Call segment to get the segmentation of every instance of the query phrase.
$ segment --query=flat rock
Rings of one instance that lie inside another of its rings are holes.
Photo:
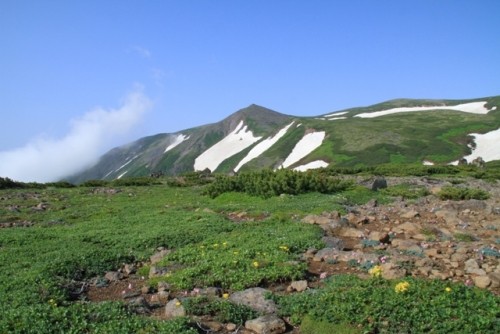
[[[409,219],[414,218],[420,215],[418,211],[414,210],[410,210],[406,212],[405,212],[400,215],[401,218],[405,219]]]
[[[286,326],[284,321],[280,318],[275,315],[266,315],[255,319],[249,320],[245,322],[245,327],[248,329],[253,331],[258,334],[280,334],[286,332]]]
[[[364,235],[364,233],[362,231],[355,228],[343,227],[344,228],[340,228],[337,232],[337,235],[342,237],[359,238],[363,237]]]
[[[266,299],[265,295],[271,291],[258,287],[236,292],[231,295],[229,299],[236,304],[245,305],[256,311],[266,313],[266,314],[275,313],[277,310],[276,304],[272,300]]]

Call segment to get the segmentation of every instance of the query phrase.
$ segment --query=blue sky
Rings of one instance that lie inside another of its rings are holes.
[[[72,135],[83,121],[92,118],[95,123],[110,124],[100,118],[113,112],[130,111],[127,101],[142,101],[132,105],[138,108],[136,115],[114,129],[112,124],[96,130],[96,124],[86,123],[99,137],[93,154],[99,154],[114,146],[148,135],[164,132],[175,132],[191,127],[219,121],[239,109],[254,103],[288,114],[303,116],[319,115],[347,108],[372,104],[395,98],[470,98],[500,95],[500,2],[495,0],[471,1],[452,0],[384,1],[268,1],[195,1],[118,1],[0,0],[0,108],[3,126],[0,132],[0,154],[30,148],[34,150],[58,144]],[[71,144],[63,147],[71,151]]]

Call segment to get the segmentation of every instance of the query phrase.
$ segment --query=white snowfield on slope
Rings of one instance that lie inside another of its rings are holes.
[[[208,149],[195,159],[194,168],[195,171],[201,171],[207,168],[214,172],[221,163],[228,158],[242,151],[263,137],[255,137],[250,129],[247,132],[247,127],[241,120],[237,127],[223,139]]]
[[[239,163],[234,169],[236,173],[243,165],[252,160],[258,157],[274,145],[280,139],[285,135],[288,130],[294,123],[293,122],[288,125],[279,131],[275,136],[267,138],[260,142],[254,147],[250,151]]]
[[[286,168],[292,165],[308,155],[318,147],[322,144],[326,134],[325,131],[321,131],[317,132],[312,132],[305,135],[295,146],[292,151],[289,155],[285,160],[281,166],[282,168]]]
[[[177,135],[173,142],[169,145],[166,148],[164,152],[165,153],[166,153],[174,148],[183,142],[189,139],[189,136],[187,136],[183,134],[178,134],[180,135]]]
[[[415,112],[420,111],[443,110],[449,110],[458,111],[477,114],[487,114],[488,112],[496,109],[496,106],[491,109],[488,109],[485,107],[486,101],[481,101],[479,102],[473,102],[461,104],[453,106],[436,106],[414,107],[404,107],[394,108],[386,110],[375,112],[362,113],[354,116],[356,117],[365,118],[373,118],[392,114],[399,113]]]
[[[474,141],[476,145],[476,147],[470,155],[463,157],[469,162],[479,157],[480,157],[486,162],[496,160],[500,160],[500,127],[499,129],[483,134],[471,133],[470,135],[474,137]]]

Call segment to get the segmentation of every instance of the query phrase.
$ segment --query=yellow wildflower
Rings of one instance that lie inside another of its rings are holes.
[[[259,262],[255,261],[251,264],[256,268],[260,267],[259,266]]]
[[[449,287],[447,287],[446,286],[445,291],[449,293],[450,292],[453,290]]]
[[[289,251],[289,248],[286,246],[280,246],[279,248],[284,251],[287,252]]]
[[[377,265],[376,265],[369,270],[369,274],[373,276],[371,277],[380,277],[382,273],[382,269],[381,266]]]
[[[224,299],[228,299],[229,298],[229,294],[228,293],[224,293],[223,296]]]
[[[179,302],[178,300],[175,304],[176,307],[179,307],[181,304],[180,300]]]
[[[395,292],[397,293],[401,293],[407,291],[410,285],[409,282],[406,281],[398,283],[395,287]]]
[[[227,242],[223,242],[222,246],[223,244],[223,246],[227,246]]]

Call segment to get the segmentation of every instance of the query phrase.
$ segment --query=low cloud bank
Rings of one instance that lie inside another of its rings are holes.
[[[39,138],[19,148],[7,151],[0,152],[0,177],[8,177],[16,181],[31,182],[49,182],[56,181],[80,171],[96,163],[107,143],[114,138],[125,134],[142,119],[142,117],[152,104],[149,98],[138,89],[126,96],[121,107],[117,109],[109,109],[97,108],[86,113],[80,118],[72,120],[69,132],[61,139]]]

